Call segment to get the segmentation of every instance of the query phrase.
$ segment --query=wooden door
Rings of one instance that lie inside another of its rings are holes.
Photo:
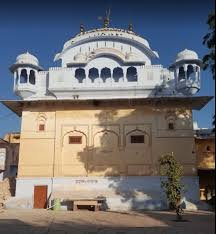
[[[42,185],[38,186],[34,186],[34,208],[39,208],[43,209],[46,208],[47,204],[47,185]]]

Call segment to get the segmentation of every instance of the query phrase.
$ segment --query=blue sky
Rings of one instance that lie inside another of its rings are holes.
[[[63,0],[59,1],[45,1],[38,0],[33,2],[20,0],[16,2],[8,1],[0,5],[0,99],[19,99],[13,93],[13,77],[9,70],[9,66],[14,63],[17,56],[21,53],[28,51],[36,56],[43,67],[47,69],[51,66],[59,66],[52,61],[56,53],[60,52],[65,41],[69,39],[79,32],[79,26],[82,22],[86,29],[98,28],[102,26],[102,22],[97,17],[104,16],[106,9],[111,8],[111,27],[127,28],[129,23],[133,23],[134,31],[141,35],[148,40],[152,49],[158,51],[160,58],[152,62],[155,64],[161,64],[165,67],[169,66],[174,60],[177,53],[185,48],[195,50],[201,59],[207,50],[202,44],[202,39],[209,29],[206,23],[208,13],[214,9],[214,1],[210,0],[185,0],[177,1],[165,0],[161,1],[157,0],[137,0],[125,1],[121,0],[109,1],[67,1]],[[7,132],[20,130],[20,118],[0,104],[0,138]],[[212,119],[214,112],[214,99],[209,104],[200,111],[194,111],[194,121],[197,121],[200,127],[211,127]],[[214,84],[210,71],[202,71],[202,86],[198,96],[209,95],[215,96]]]

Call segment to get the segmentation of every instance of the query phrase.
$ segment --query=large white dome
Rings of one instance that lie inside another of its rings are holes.
[[[37,58],[33,55],[28,52],[21,54],[18,56],[17,56],[16,60],[16,64],[31,64],[37,66],[39,66],[39,62]]]
[[[176,62],[183,60],[197,60],[199,59],[197,54],[196,52],[191,50],[186,49],[182,51],[177,54]]]

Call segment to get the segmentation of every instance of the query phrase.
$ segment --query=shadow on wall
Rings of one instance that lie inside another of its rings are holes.
[[[99,196],[105,197],[107,202],[107,207],[111,206],[118,210],[125,209],[160,209],[167,209],[167,204],[164,193],[162,193],[160,186],[160,181],[158,159],[161,155],[167,152],[171,152],[171,148],[166,148],[166,152],[153,152],[152,145],[152,134],[156,134],[157,126],[152,126],[155,117],[146,115],[146,111],[149,112],[149,107],[135,107],[128,99],[129,105],[121,108],[121,113],[114,107],[101,107],[99,103],[95,100],[95,107],[100,111],[95,116],[98,120],[99,124],[91,129],[93,133],[92,139],[88,139],[86,134],[77,126],[76,129],[68,133],[65,137],[71,137],[72,145],[75,150],[77,146],[77,154],[74,155],[77,164],[88,177],[100,176],[102,183],[98,186],[90,186],[83,192],[88,193],[92,189]],[[184,129],[190,121],[190,117],[183,107],[182,109],[172,107],[168,109],[174,117],[175,122],[178,118],[178,123]],[[165,106],[162,110],[160,102],[157,106],[153,108],[153,113],[157,115],[165,114],[161,112],[168,110]],[[75,143],[80,143],[84,144],[82,151]],[[67,155],[70,149],[65,148],[62,153]],[[79,136],[82,136],[82,142],[80,140]]]

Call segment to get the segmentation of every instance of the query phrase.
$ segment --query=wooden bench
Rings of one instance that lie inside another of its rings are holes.
[[[105,199],[99,199],[95,198],[97,199],[77,199],[73,200],[75,199],[71,200],[73,201],[73,211],[74,211],[78,210],[78,206],[87,206],[94,207],[94,211],[99,211],[102,203],[100,202],[104,200]]]

